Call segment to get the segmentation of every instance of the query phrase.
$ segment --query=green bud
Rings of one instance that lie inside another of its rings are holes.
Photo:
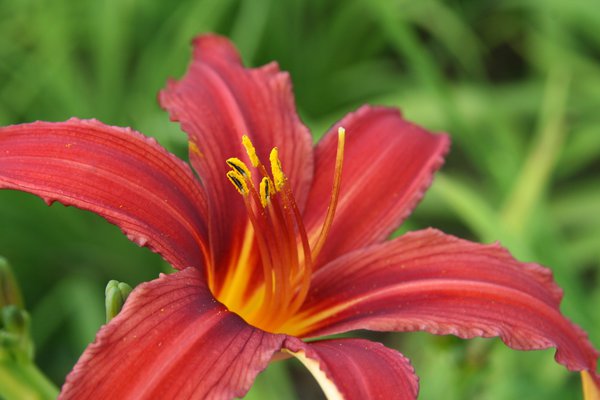
[[[30,322],[28,313],[26,311],[19,308],[15,305],[8,305],[2,308],[2,324],[4,330],[10,333],[14,333],[20,335],[26,335],[29,330],[29,324]]]
[[[2,257],[0,257],[0,308],[6,305],[13,304],[23,308],[23,303],[21,293],[11,268],[7,261]]]
[[[107,323],[119,313],[123,306],[132,289],[128,284],[114,280],[108,281],[105,291],[105,297],[106,319]]]
[[[25,363],[31,362],[33,358],[33,343],[30,336],[30,318],[28,313],[23,308],[23,302],[20,290],[18,286],[14,275],[8,263],[4,258],[0,257],[0,355],[3,357],[8,357],[17,361]]]
[[[124,300],[126,300],[131,292],[132,292],[132,288],[128,284],[121,282],[118,285],[118,287],[120,291],[122,296],[123,296]]]
[[[26,311],[19,308],[15,305],[7,305],[1,309],[0,316],[1,323],[0,338],[0,347],[15,359],[21,362],[30,362],[33,358],[33,344],[29,335],[30,321],[29,315]]]
[[[0,347],[4,348],[5,349],[11,349],[17,346],[20,340],[19,336],[13,333],[7,332],[3,330],[0,330]]]

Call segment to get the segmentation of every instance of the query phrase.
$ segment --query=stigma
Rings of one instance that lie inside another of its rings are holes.
[[[274,147],[269,154],[269,169],[262,163],[250,138],[244,134],[242,144],[248,156],[252,169],[238,157],[227,158],[226,163],[230,169],[226,176],[241,197],[247,211],[248,221],[246,232],[241,241],[241,248],[233,262],[228,267],[226,278],[218,288],[211,288],[216,298],[251,324],[272,333],[280,333],[279,328],[300,309],[308,295],[314,263],[324,245],[333,221],[340,191],[345,139],[345,128],[339,128],[337,149],[331,194],[326,214],[319,231],[308,234],[279,155],[278,147]]]

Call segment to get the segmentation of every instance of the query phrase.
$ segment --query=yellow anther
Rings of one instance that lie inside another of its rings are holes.
[[[286,178],[283,172],[282,167],[280,160],[278,156],[278,150],[275,146],[271,151],[269,159],[270,159],[271,169],[272,174],[274,182],[275,188],[278,192],[281,190],[285,182]]]
[[[243,135],[242,138],[242,143],[245,148],[248,155],[253,166],[256,167],[259,165],[259,160],[254,147],[250,139],[247,135]]]
[[[240,194],[244,195],[244,196],[248,194],[249,192],[248,186],[245,179],[240,173],[235,170],[234,170],[227,172],[227,176],[230,181],[236,188]]]
[[[271,189],[270,188],[270,181],[268,177],[263,177],[261,181],[259,186],[260,194],[260,200],[263,207],[264,209],[268,204],[268,202],[270,198]]]
[[[229,165],[232,169],[236,171],[244,177],[248,179],[252,178],[251,177],[251,173],[250,171],[244,162],[237,158],[233,157],[226,160],[227,165]]]

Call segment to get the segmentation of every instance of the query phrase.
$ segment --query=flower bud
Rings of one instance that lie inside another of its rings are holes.
[[[23,303],[21,293],[9,264],[3,257],[0,257],[0,308],[1,308],[7,305],[13,304],[23,309]]]
[[[7,305],[2,308],[2,321],[3,329],[8,332],[20,335],[27,334],[29,327],[29,317],[27,312],[19,308],[15,305]]]
[[[16,360],[22,362],[30,362],[33,358],[33,344],[29,334],[30,320],[29,313],[12,304],[2,307],[0,314],[0,348],[5,350],[6,354],[10,354]]]
[[[123,306],[132,289],[128,284],[114,280],[108,281],[105,291],[105,297],[106,319],[107,323],[119,313]]]

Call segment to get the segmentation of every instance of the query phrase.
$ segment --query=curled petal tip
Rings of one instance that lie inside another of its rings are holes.
[[[239,53],[231,41],[225,37],[213,34],[207,34],[196,37],[193,41],[194,51],[194,58],[199,59],[206,57],[211,57],[215,59],[221,59],[240,64],[241,60]]]

